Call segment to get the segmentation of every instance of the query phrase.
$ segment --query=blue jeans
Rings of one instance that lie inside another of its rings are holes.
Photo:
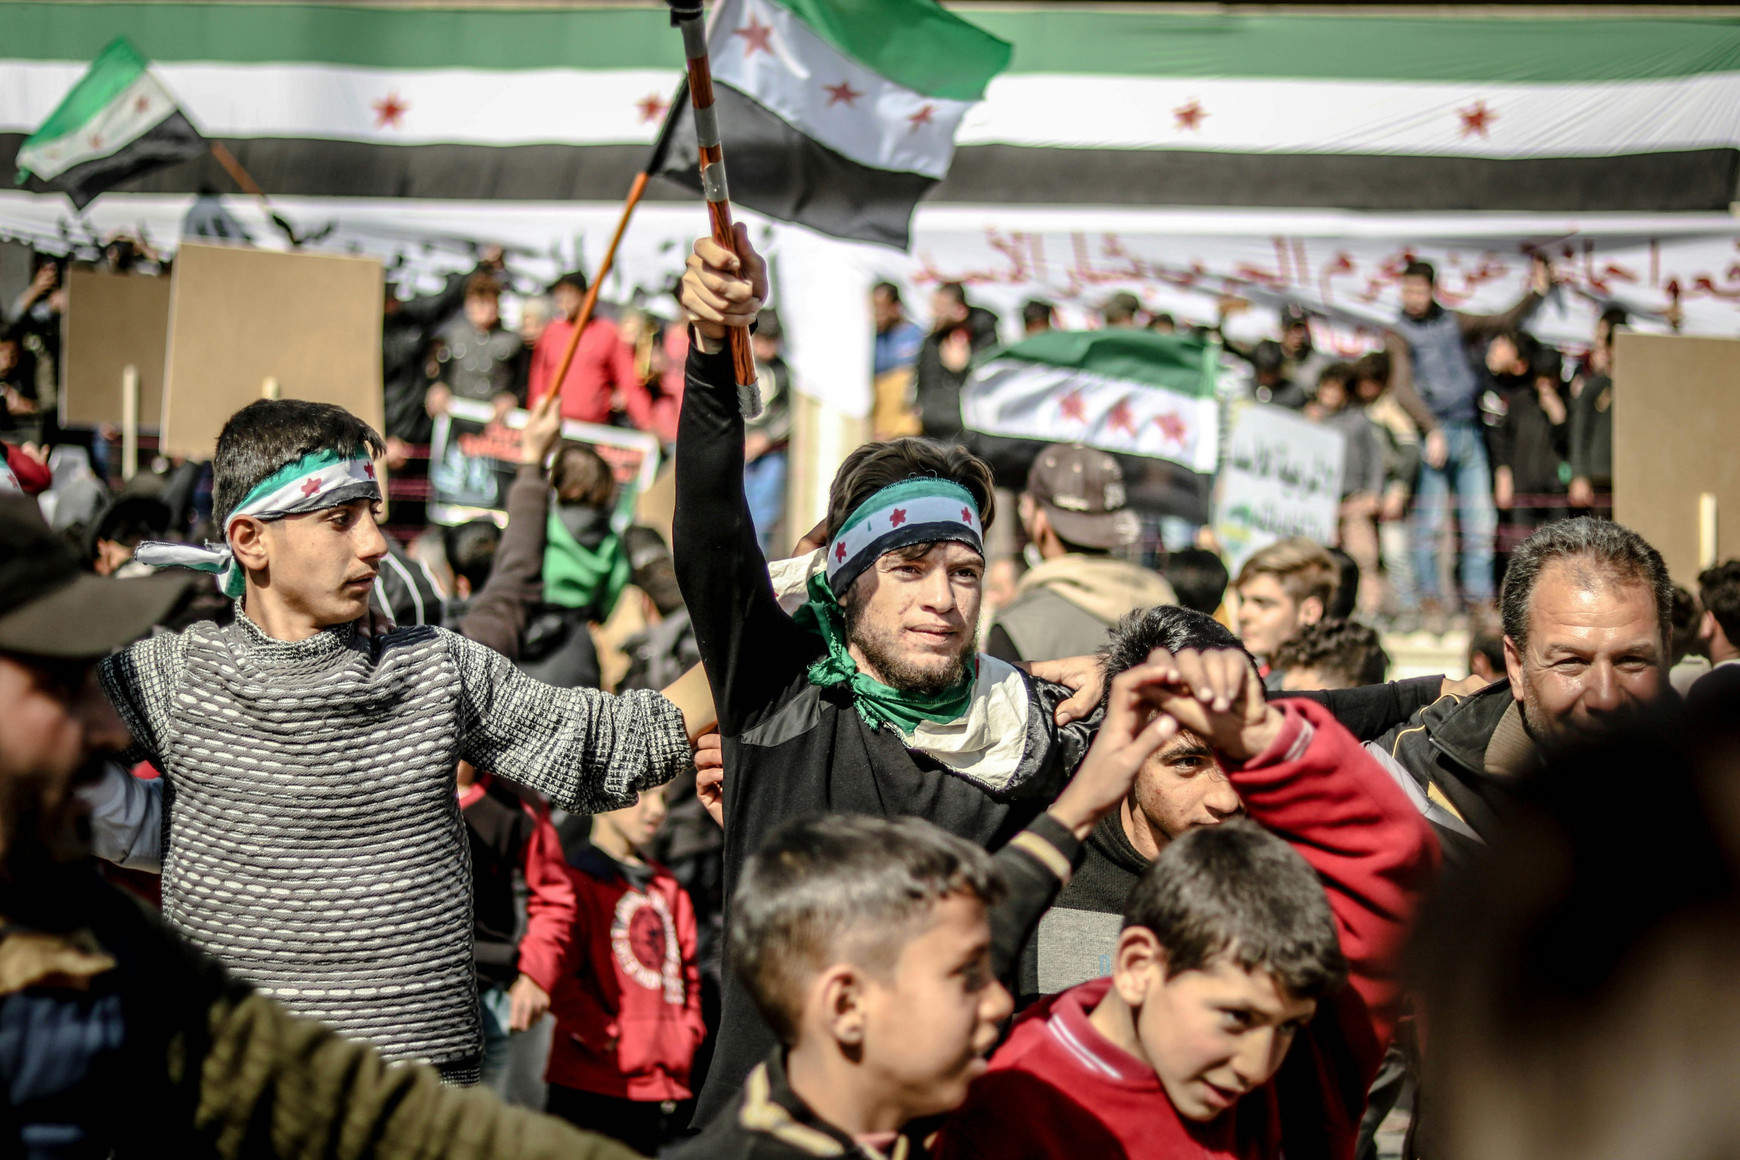
[[[1461,585],[1463,598],[1470,601],[1490,601],[1493,597],[1493,544],[1497,520],[1492,497],[1490,470],[1481,431],[1474,423],[1456,422],[1441,425],[1448,447],[1448,457],[1442,469],[1422,463],[1416,496],[1413,528],[1415,579],[1421,598],[1437,600],[1441,597],[1438,546],[1444,518],[1444,499],[1452,493],[1456,497],[1461,547]]]
[[[776,554],[773,538],[784,512],[786,499],[787,450],[781,449],[765,453],[744,467],[744,491],[759,545],[764,556],[770,560],[784,557],[787,553],[782,547]]]

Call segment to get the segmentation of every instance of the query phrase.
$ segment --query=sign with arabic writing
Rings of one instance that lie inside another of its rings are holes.
[[[435,522],[451,526],[484,516],[505,523],[507,496],[521,460],[521,435],[528,413],[524,410],[510,410],[498,421],[490,404],[454,398],[448,414],[435,419],[431,448],[429,517]],[[660,449],[657,437],[642,431],[564,420],[563,440],[587,444],[610,465],[619,485],[620,511],[632,510],[633,497],[650,487],[659,467]]]
[[[1301,536],[1327,546],[1336,542],[1345,438],[1338,432],[1307,420],[1286,408],[1250,403],[1234,416],[1228,449],[1219,477],[1213,526],[1228,568],[1235,576],[1247,557],[1260,548],[1281,539]]]

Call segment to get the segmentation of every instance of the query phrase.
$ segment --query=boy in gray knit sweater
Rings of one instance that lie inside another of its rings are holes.
[[[285,399],[255,402],[231,417],[220,435],[214,462],[214,508],[226,541],[216,546],[143,545],[141,561],[211,570],[238,604],[232,625],[201,624],[140,642],[102,663],[102,685],[134,737],[136,753],[164,772],[163,914],[175,929],[294,1011],[376,1044],[390,1058],[430,1061],[453,1082],[474,1082],[483,1045],[473,973],[469,846],[455,794],[454,769],[460,759],[533,787],[570,812],[592,813],[624,807],[686,766],[691,753],[680,710],[657,693],[558,689],[528,679],[498,653],[442,629],[416,626],[373,636],[358,629],[386,543],[375,519],[381,498],[371,459],[384,449],[379,434],[340,407]]]

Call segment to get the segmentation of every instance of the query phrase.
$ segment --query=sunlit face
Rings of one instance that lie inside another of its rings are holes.
[[[1527,366],[1519,366],[1520,358],[1517,348],[1509,338],[1501,335],[1493,339],[1488,346],[1486,360],[1488,370],[1494,375],[1507,376],[1525,373]]]
[[[905,944],[891,973],[866,972],[862,1005],[861,1056],[866,1082],[912,1119],[946,1112],[962,1104],[972,1081],[986,1071],[985,1056],[996,1043],[1000,1024],[1013,1012],[1013,1000],[992,972],[989,914],[983,901],[959,892],[934,904],[925,930]]]
[[[1347,392],[1346,385],[1342,380],[1327,376],[1319,381],[1316,393],[1317,402],[1327,411],[1340,411],[1347,403]]]
[[[874,323],[878,332],[884,332],[901,322],[902,312],[900,304],[884,290],[872,290],[871,306]]]
[[[898,551],[885,553],[855,581],[845,608],[849,650],[861,671],[890,686],[912,692],[938,692],[958,682],[973,651],[983,589],[984,561],[977,551],[960,542],[946,541],[929,545],[921,556]]]
[[[1182,731],[1145,760],[1130,790],[1125,817],[1125,831],[1138,852],[1153,860],[1167,842],[1194,828],[1214,825],[1243,812],[1242,803],[1211,748],[1201,737],[1189,731]]]
[[[1410,275],[1403,277],[1401,285],[1401,299],[1404,312],[1411,317],[1423,317],[1430,309],[1433,299],[1434,290],[1433,283],[1422,276]]]
[[[1554,560],[1541,570],[1530,597],[1528,638],[1521,651],[1509,635],[1504,640],[1507,675],[1531,733],[1538,738],[1561,737],[1598,728],[1616,713],[1654,699],[1661,690],[1665,652],[1656,607],[1647,582],[1610,575],[1584,560]]]
[[[1239,587],[1239,634],[1247,648],[1259,658],[1269,659],[1282,644],[1296,636],[1303,627],[1322,619],[1322,602],[1313,596],[1297,602],[1287,593],[1279,578],[1270,573],[1257,573]]]
[[[494,328],[500,320],[499,301],[494,295],[477,294],[469,296],[464,300],[464,312],[469,323],[478,331],[488,331]]]
[[[270,593],[283,608],[308,618],[315,626],[326,627],[350,622],[365,614],[380,560],[387,554],[387,544],[377,522],[379,504],[366,499],[359,499],[339,506],[269,521],[250,521],[258,526],[258,553],[243,548],[240,529],[232,533],[238,556],[253,574],[257,567],[263,575],[258,583],[251,577],[251,584]]]
[[[950,291],[939,289],[931,297],[931,309],[934,329],[941,329],[945,326],[957,324],[965,321],[967,317],[967,307]]]
[[[0,376],[9,374],[16,369],[20,361],[20,350],[19,343],[15,340],[0,340]]]
[[[1244,1095],[1273,1078],[1297,1034],[1316,1012],[1316,1000],[1296,998],[1266,969],[1247,970],[1223,956],[1205,967],[1166,977],[1163,954],[1150,931],[1131,927],[1121,935],[1113,979],[1119,994],[1133,1010],[1137,1042],[1180,1116],[1200,1123],[1216,1119]],[[1132,952],[1131,942],[1151,944]]]
[[[619,834],[629,849],[638,851],[654,838],[667,815],[667,799],[665,786],[642,791],[636,803],[622,809],[595,815],[595,823],[611,828]]]
[[[98,684],[94,663],[27,661],[0,653],[0,768],[0,882],[26,882],[45,869],[70,863],[89,855],[87,810],[74,791],[99,776],[102,756],[123,751],[128,741],[125,730]]]

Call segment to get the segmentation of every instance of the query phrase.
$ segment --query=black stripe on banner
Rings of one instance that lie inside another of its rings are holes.
[[[911,213],[917,202],[939,183],[935,179],[911,173],[887,171],[861,165],[820,144],[748,96],[721,82],[714,89],[732,201],[779,219],[801,223],[828,235],[909,248]],[[662,174],[699,193],[698,156],[692,107],[684,107],[674,119]]]
[[[65,192],[80,211],[101,193],[135,178],[199,156],[209,156],[209,145],[178,108],[152,128],[114,153],[78,164],[47,181],[31,174],[25,186],[33,192]],[[14,146],[12,152],[15,157],[18,147]]]
[[[1063,205],[1333,207],[1372,211],[1727,212],[1740,176],[1740,151],[1724,148],[1597,158],[1489,159],[1399,156],[1264,154],[1040,148],[995,145],[960,148],[948,178],[924,198],[930,202]],[[226,144],[269,193],[288,196],[619,202],[648,156],[644,145],[400,146],[309,139],[226,140]],[[778,199],[766,212],[805,221],[838,219],[839,235],[902,243],[907,208],[929,179],[862,168],[810,142],[800,158],[734,133],[728,124],[724,136],[733,197],[741,200],[771,170]],[[134,192],[177,193],[235,189],[225,172],[207,155],[119,183],[116,188]],[[697,195],[674,184],[655,182],[646,195],[652,201],[690,201]],[[12,159],[25,134],[0,134],[0,158]],[[669,163],[688,172],[692,135]],[[813,189],[800,184],[799,174],[821,183]]]

